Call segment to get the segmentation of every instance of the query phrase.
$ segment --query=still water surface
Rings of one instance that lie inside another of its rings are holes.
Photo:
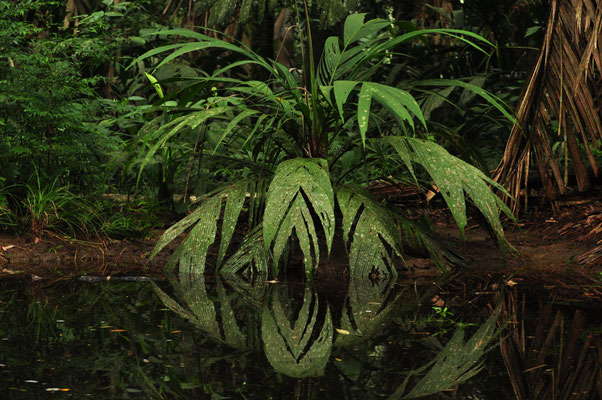
[[[447,281],[419,284],[356,279],[349,282],[309,286],[304,283],[273,283],[258,279],[252,282],[239,277],[205,279],[191,276],[159,282],[101,282],[65,281],[51,284],[20,279],[0,280],[0,399],[92,398],[99,399],[396,399],[408,398],[513,399],[518,391],[533,399],[564,398],[558,394],[564,390],[581,393],[574,398],[600,398],[600,331],[586,322],[587,313],[524,297],[517,290],[499,291],[496,284],[489,290],[467,290]]]

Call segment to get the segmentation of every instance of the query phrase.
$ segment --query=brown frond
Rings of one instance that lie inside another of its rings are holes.
[[[546,34],[536,63],[523,89],[517,110],[519,124],[514,127],[510,135],[503,158],[495,173],[495,179],[504,186],[516,200],[515,210],[523,196],[527,199],[526,182],[532,158],[535,162],[547,197],[551,199],[566,192],[569,167],[575,176],[578,190],[585,191],[591,185],[588,166],[597,178],[599,171],[591,148],[599,148],[602,137],[602,123],[597,100],[600,95],[599,85],[602,57],[598,33],[602,27],[602,0],[575,0],[565,1],[551,0]],[[555,155],[552,149],[555,142],[563,142],[562,155]],[[554,129],[553,122],[557,122],[558,129]]]

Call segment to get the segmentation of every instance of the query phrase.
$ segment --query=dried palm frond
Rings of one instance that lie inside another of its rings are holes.
[[[602,137],[602,123],[597,99],[601,95],[598,82],[602,68],[599,34],[602,24],[602,0],[575,0],[565,1],[551,0],[550,5],[550,14],[543,43],[536,63],[525,85],[516,111],[519,122],[511,132],[503,158],[495,173],[495,179],[504,186],[517,201],[516,208],[522,195],[527,199],[526,184],[532,156],[535,162],[547,197],[553,200],[558,193],[563,194],[567,188],[568,169],[572,167],[578,189],[583,192],[590,186],[590,180],[586,160],[594,175],[598,177],[598,168],[591,149],[598,148]],[[555,157],[552,150],[553,143],[558,141],[564,142],[563,166]],[[553,122],[558,122],[558,129],[553,129]],[[567,161],[570,156],[571,166]]]

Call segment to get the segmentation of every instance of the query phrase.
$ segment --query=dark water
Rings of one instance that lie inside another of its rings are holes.
[[[524,398],[598,398],[602,387],[600,375],[600,325],[592,324],[592,310],[583,311],[526,296],[515,290],[500,291],[498,283],[472,288],[452,282],[389,282],[366,279],[309,286],[302,283],[272,283],[259,279],[252,283],[239,277],[206,279],[190,276],[169,282],[114,282],[94,283],[67,281],[52,284],[15,279],[0,281],[0,399],[77,398],[114,399],[390,399],[413,398],[514,399],[521,390]]]

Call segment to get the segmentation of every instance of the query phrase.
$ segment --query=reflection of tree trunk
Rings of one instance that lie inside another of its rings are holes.
[[[602,369],[600,361],[602,351],[600,338],[586,323],[586,315],[579,309],[575,309],[572,322],[565,313],[554,309],[551,303],[540,306],[536,313],[537,318],[533,318],[526,307],[525,298],[519,299],[517,289],[513,288],[505,293],[502,311],[513,322],[507,325],[507,333],[500,345],[500,349],[516,399],[522,400],[575,399],[588,399],[599,398],[602,394]]]
[[[586,160],[594,175],[598,177],[598,168],[590,147],[598,148],[602,139],[602,121],[597,101],[601,93],[597,83],[602,69],[602,37],[598,38],[602,25],[602,0],[567,0],[563,1],[551,0],[549,18],[544,41],[538,59],[524,88],[516,113],[520,124],[514,127],[508,140],[504,156],[495,174],[496,180],[505,186],[517,201],[528,194],[523,190],[530,167],[531,153],[537,166],[547,197],[553,200],[557,193],[564,193],[567,189],[565,181],[559,163],[561,155],[553,154],[553,143],[563,141],[570,156],[578,190],[583,192],[589,188],[590,182]],[[554,130],[553,123],[557,123],[558,128]]]

